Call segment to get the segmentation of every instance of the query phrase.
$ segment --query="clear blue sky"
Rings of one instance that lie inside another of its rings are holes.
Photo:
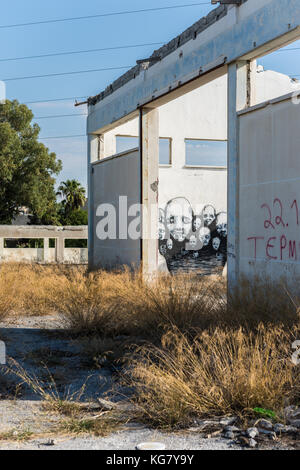
[[[67,22],[20,27],[18,28],[0,29],[1,50],[0,59],[70,51],[159,42],[167,42],[214,8],[209,4],[200,6],[170,10]],[[81,16],[147,8],[178,5],[196,2],[197,0],[128,0],[112,0],[108,2],[100,0],[53,0],[49,2],[38,0],[16,0],[2,4],[0,25],[23,23],[49,19]],[[130,66],[134,65],[137,59],[147,57],[159,46],[143,46],[145,47],[58,57],[0,62],[0,81],[9,78],[109,67]],[[120,70],[85,74],[15,81],[6,82],[8,99],[17,99],[21,102],[78,96],[82,97],[96,94],[103,89],[124,71]],[[63,170],[57,179],[77,178],[86,186],[86,139],[81,137],[71,139],[42,140],[63,162]],[[85,116],[38,120],[41,127],[41,137],[85,134]],[[294,75],[300,74],[300,50],[275,53],[259,61],[267,68]],[[74,108],[73,101],[33,104],[29,105],[36,116],[44,116],[60,114],[80,114],[86,112],[86,107]],[[299,42],[287,47],[299,47]]]

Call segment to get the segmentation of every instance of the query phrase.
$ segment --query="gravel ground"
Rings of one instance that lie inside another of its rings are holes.
[[[53,446],[42,445],[47,441],[40,440],[22,444],[14,443],[0,445],[0,450],[10,450],[14,449],[31,450],[116,450],[135,450],[137,445],[143,442],[159,442],[166,445],[166,450],[228,450],[232,449],[239,450],[241,447],[234,445],[229,441],[224,439],[202,439],[193,434],[164,434],[146,429],[142,430],[128,431],[121,431],[104,438],[83,437],[73,438],[63,438],[55,440]]]

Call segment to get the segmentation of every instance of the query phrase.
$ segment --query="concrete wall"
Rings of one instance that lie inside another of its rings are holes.
[[[140,161],[138,149],[135,150],[94,163],[92,168],[93,208],[94,219],[93,224],[95,228],[90,264],[91,268],[100,267],[112,267],[125,264],[138,266],[140,262],[141,254],[140,238],[136,240],[129,239],[125,232],[124,239],[120,236],[119,211],[122,212],[119,203],[119,195],[127,198],[128,209],[131,205],[140,203],[141,194]],[[100,226],[107,213],[101,212],[99,208],[103,204],[110,204],[115,208],[116,214],[116,233],[117,239],[106,239],[104,240],[99,238]],[[133,219],[129,218],[129,222]]]
[[[87,239],[88,235],[88,231],[86,226],[63,227],[47,226],[13,226],[15,225],[5,226],[0,226],[0,262],[11,262],[54,263],[87,264],[88,252],[87,248],[65,248],[65,239]],[[4,239],[43,239],[44,243],[44,248],[4,248]],[[49,239],[56,239],[56,248],[49,248]]]
[[[240,193],[239,208],[239,272],[251,276],[257,274],[270,276],[274,281],[284,276],[291,284],[300,274],[300,233],[299,229],[300,219],[300,161],[299,157],[300,139],[299,129],[300,121],[300,106],[295,104],[289,95],[254,108],[250,108],[247,112],[240,113],[239,122]]]

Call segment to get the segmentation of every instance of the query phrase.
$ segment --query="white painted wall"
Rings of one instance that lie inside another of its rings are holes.
[[[240,143],[239,151],[240,167],[240,190],[239,231],[240,247],[239,260],[240,272],[248,276],[258,275],[266,275],[277,282],[282,276],[291,284],[300,274],[300,162],[299,156],[300,140],[299,128],[300,124],[300,106],[293,103],[290,98],[285,97],[240,115],[239,119]]]
[[[268,100],[290,93],[296,89],[296,82],[292,80],[289,76],[276,72],[269,70],[263,70],[261,66],[258,66],[257,70],[256,79],[256,104],[262,103]]]

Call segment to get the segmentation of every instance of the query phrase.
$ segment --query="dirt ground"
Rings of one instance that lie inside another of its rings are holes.
[[[70,339],[65,333],[56,317],[27,317],[25,318],[11,318],[0,325],[0,339],[6,343],[8,366],[0,367],[0,449],[34,449],[41,450],[80,449],[133,450],[140,442],[157,441],[164,443],[167,450],[228,449],[241,449],[242,447],[227,439],[218,436],[208,439],[199,432],[163,433],[149,429],[138,423],[124,421],[114,430],[103,436],[96,436],[91,433],[76,434],[61,427],[61,422],[66,419],[58,410],[45,407],[43,398],[39,393],[13,373],[3,374],[11,367],[25,372],[31,377],[38,377],[37,383],[43,383],[43,388],[69,400],[74,400],[84,403],[97,403],[98,398],[110,399],[122,405],[122,400],[130,392],[120,385],[118,368],[108,363],[101,366],[92,364],[89,358],[85,356],[83,348],[79,341]],[[92,419],[100,413],[95,406],[84,409],[79,420]],[[280,449],[295,448],[288,443],[280,442],[266,442],[262,448]],[[17,362],[12,365],[11,359]]]

